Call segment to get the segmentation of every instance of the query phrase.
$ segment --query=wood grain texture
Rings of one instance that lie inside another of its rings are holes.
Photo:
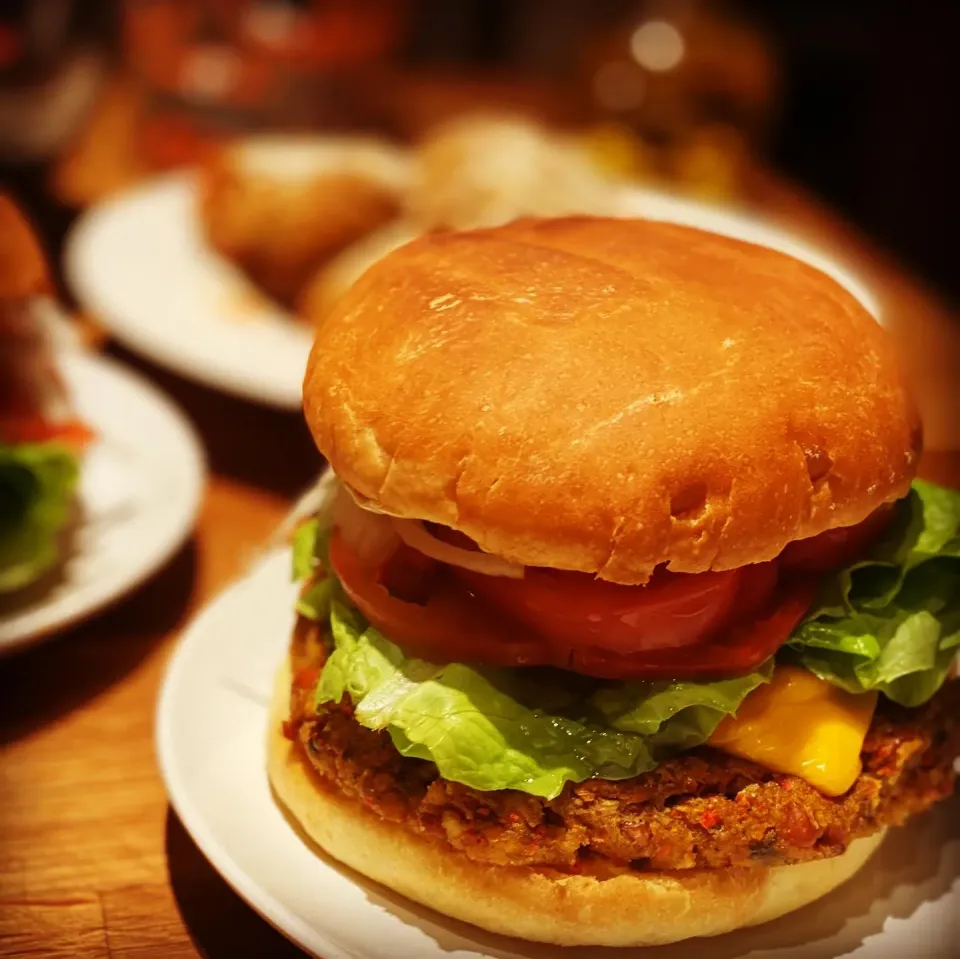
[[[200,854],[168,806],[155,764],[153,738],[155,698],[174,641],[187,619],[241,571],[320,464],[300,418],[255,408],[182,381],[121,353],[122,358],[169,391],[195,421],[207,447],[212,477],[195,536],[160,574],[121,604],[60,638],[0,663],[0,956],[34,959],[177,959],[202,955],[222,959],[303,956],[239,899]],[[773,179],[767,189],[768,206],[806,233],[840,245],[879,287],[927,418],[931,446],[960,448],[960,402],[955,394],[960,377],[960,330],[937,302],[819,207]],[[931,478],[960,486],[960,452],[928,454],[922,471]]]

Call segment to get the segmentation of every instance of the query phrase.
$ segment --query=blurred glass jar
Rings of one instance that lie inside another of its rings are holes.
[[[146,115],[141,124],[142,145],[152,166],[164,167],[193,160],[209,140],[220,135],[260,129],[304,129],[365,126],[364,108],[351,97],[351,78],[390,53],[404,36],[409,0],[126,0],[124,8],[124,50],[128,69],[144,90]]]
[[[600,160],[643,178],[667,180],[699,196],[722,199],[741,192],[748,158],[764,142],[773,117],[777,91],[777,68],[771,48],[759,29],[740,16],[733,5],[715,0],[646,0],[632,7],[629,15],[615,28],[588,45],[581,62],[580,82],[603,124],[587,139]]]

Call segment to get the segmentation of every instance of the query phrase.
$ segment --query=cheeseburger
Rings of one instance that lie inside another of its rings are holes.
[[[960,494],[915,480],[921,428],[886,335],[856,299],[826,275],[779,252],[679,226],[621,219],[522,220],[500,228],[426,236],[389,255],[364,275],[320,327],[303,387],[307,421],[339,484],[332,503],[299,528],[294,543],[295,576],[303,582],[289,661],[278,680],[269,769],[276,795],[311,838],[337,860],[419,902],[497,933],[558,944],[641,945],[717,934],[775,918],[823,896],[864,866],[886,832],[950,794],[960,742],[957,683],[947,682],[960,638]]]

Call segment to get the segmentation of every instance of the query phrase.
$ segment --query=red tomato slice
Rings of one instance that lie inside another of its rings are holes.
[[[20,418],[6,420],[0,418],[0,439],[10,444],[25,443],[38,443],[54,441],[60,442],[81,450],[92,441],[95,435],[87,426],[78,420],[72,420],[56,423],[37,418],[27,419]]]
[[[772,596],[767,592],[767,600],[759,610],[751,597],[769,589],[776,580],[776,570],[773,563],[744,568],[752,572],[742,580],[741,593],[744,603],[737,606],[743,617],[707,642],[689,650],[656,650],[634,656],[618,657],[598,649],[583,649],[574,652],[570,667],[578,672],[597,677],[615,679],[629,678],[650,679],[713,678],[742,674],[757,668],[782,646],[810,607],[816,595],[818,584],[814,579],[799,579],[780,589]]]
[[[624,655],[655,649],[668,649],[695,645],[714,634],[732,614],[742,570],[686,575],[658,571],[646,586],[625,586],[599,580],[588,574],[528,568],[523,579],[492,577],[460,569],[453,571],[478,597],[557,644],[574,647],[593,646]]]
[[[832,529],[813,537],[792,542],[781,553],[779,560],[785,569],[809,572],[827,572],[849,565],[865,555],[869,547],[877,541],[891,520],[894,504],[887,504],[877,509],[861,523],[851,527]]]
[[[383,583],[381,571],[366,568],[345,543],[336,528],[330,540],[329,553],[330,561],[346,593],[368,621],[412,655],[437,662],[460,661],[506,666],[548,662],[550,653],[545,641],[521,626],[499,620],[474,601],[458,583],[450,578],[441,578],[434,584],[425,603],[408,602],[393,595]]]
[[[383,564],[378,571],[377,579],[388,591],[392,596],[406,602],[422,605],[428,601],[431,593],[443,568],[442,564],[401,542],[394,552]]]
[[[814,580],[804,580],[778,591],[775,562],[739,569],[729,608],[736,621],[694,645],[650,648],[628,653],[584,644],[582,635],[573,643],[569,635],[549,637],[520,622],[513,621],[471,595],[448,569],[426,573],[432,581],[423,605],[398,599],[384,584],[387,571],[365,568],[335,530],[330,543],[330,560],[347,594],[370,622],[414,656],[440,662],[454,660],[494,666],[550,665],[601,678],[634,679],[729,676],[744,673],[761,664],[783,644],[811,604],[817,587]],[[667,592],[657,610],[665,617],[672,599],[674,612],[679,609],[678,599]],[[717,585],[689,594],[703,602],[721,589]],[[564,574],[556,574],[560,581],[569,578]]]

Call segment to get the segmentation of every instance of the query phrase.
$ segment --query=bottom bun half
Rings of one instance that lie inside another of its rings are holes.
[[[275,794],[306,835],[330,856],[384,886],[434,910],[498,934],[563,945],[643,946],[669,943],[693,937],[714,936],[774,919],[819,899],[853,876],[881,843],[883,833],[855,841],[842,856],[797,865],[622,874],[608,879],[547,873],[524,867],[503,867],[479,863],[383,819],[343,795],[314,771],[300,746],[284,737],[281,726],[289,711],[290,669],[286,663],[277,676],[269,733],[268,772]]]

